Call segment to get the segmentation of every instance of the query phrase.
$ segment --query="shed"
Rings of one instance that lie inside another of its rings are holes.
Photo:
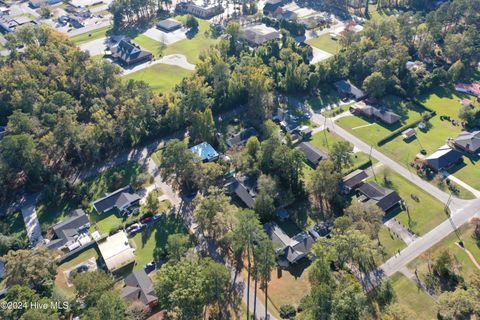
[[[174,19],[171,18],[160,21],[156,25],[157,28],[166,32],[170,32],[181,28],[182,27],[182,23]]]

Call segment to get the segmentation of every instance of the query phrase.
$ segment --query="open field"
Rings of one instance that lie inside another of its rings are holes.
[[[154,92],[166,93],[170,91],[184,78],[190,75],[193,72],[177,66],[172,65],[162,64],[155,64],[150,67],[142,69],[133,73],[127,75],[123,78],[129,81],[129,79],[146,81]]]
[[[454,233],[448,236],[439,243],[432,247],[414,260],[408,264],[408,268],[412,270],[412,271],[416,269],[421,278],[428,272],[428,267],[429,261],[433,262],[445,249],[455,256],[455,262],[457,265],[457,271],[467,282],[474,275],[480,272],[473,263],[468,256],[467,253],[456,244],[460,238],[464,243],[465,248],[470,251],[480,264],[480,243],[473,238],[474,226],[467,224],[458,228],[458,236]]]
[[[135,246],[135,255],[136,257],[133,269],[134,271],[142,269],[144,265],[152,261],[158,261],[165,255],[168,236],[172,234],[179,233],[188,234],[182,223],[177,217],[169,215],[164,218],[166,219],[161,219],[150,225],[142,232],[135,235],[132,239]]]
[[[93,40],[101,38],[106,36],[109,31],[111,30],[111,26],[106,26],[91,31],[74,36],[70,38],[74,43],[78,45]]]
[[[341,47],[341,46],[338,40],[332,40],[329,34],[325,34],[315,38],[313,38],[306,41],[306,43],[311,45],[319,49],[327,52],[332,54],[336,54],[340,51]]]
[[[390,169],[382,166],[380,169],[375,171],[376,176],[369,179],[380,185],[394,190],[398,192],[400,196],[405,202],[408,210],[397,209],[398,212],[394,211],[396,219],[417,234],[422,235],[429,231],[447,218],[444,209],[443,204],[418,187],[407,180]],[[418,202],[412,199],[412,195],[418,197]],[[383,179],[385,175],[388,179]]]
[[[399,273],[395,273],[391,278],[396,297],[397,302],[415,313],[417,319],[428,320],[437,319],[435,301],[426,293],[422,289],[418,288],[414,282],[403,275]]]

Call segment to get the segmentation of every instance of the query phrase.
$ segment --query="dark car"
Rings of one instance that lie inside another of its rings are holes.
[[[85,272],[88,271],[89,267],[86,265],[81,265],[76,268],[77,273]]]
[[[153,217],[147,217],[142,219],[139,221],[143,224],[149,223],[153,221],[154,220]]]

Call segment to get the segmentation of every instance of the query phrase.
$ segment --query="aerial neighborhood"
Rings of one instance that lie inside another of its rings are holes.
[[[266,319],[329,320],[480,319],[480,0],[346,0],[173,1],[73,0],[0,0],[0,303],[0,319],[143,320]]]

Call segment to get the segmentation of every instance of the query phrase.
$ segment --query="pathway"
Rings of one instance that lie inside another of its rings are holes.
[[[352,128],[352,130],[360,129],[363,128],[375,125],[377,123],[371,123],[369,124],[363,125],[355,127]]]
[[[30,244],[34,247],[43,243],[43,238],[41,234],[41,227],[38,219],[36,213],[36,204],[39,197],[39,193],[23,196],[20,202],[21,210]]]
[[[466,252],[472,262],[476,267],[476,268],[480,270],[480,265],[477,261],[475,257],[469,250],[464,247],[460,246],[458,242],[457,241],[456,245]]]
[[[476,198],[480,198],[480,191],[472,187],[468,184],[454,176],[449,173],[445,171],[443,173],[444,176],[473,194]]]
[[[386,226],[393,232],[400,237],[400,239],[408,245],[409,245],[414,242],[417,238],[417,236],[413,233],[409,231],[406,227],[397,220],[394,218],[389,220],[384,223],[385,227]]]

